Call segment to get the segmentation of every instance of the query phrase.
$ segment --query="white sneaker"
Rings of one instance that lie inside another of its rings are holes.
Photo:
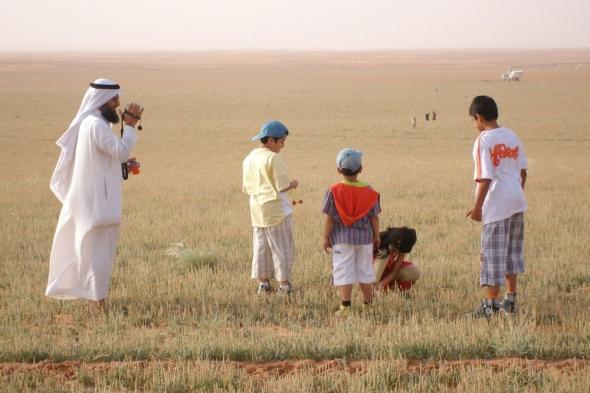
[[[267,283],[259,283],[259,286],[257,291],[257,295],[265,295],[270,294],[271,290],[270,285]]]
[[[278,293],[282,295],[290,295],[292,291],[292,288],[290,284],[284,284],[279,286]]]

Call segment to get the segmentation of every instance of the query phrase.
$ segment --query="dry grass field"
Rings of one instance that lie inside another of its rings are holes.
[[[562,392],[585,391],[590,385],[590,177],[588,153],[590,149],[590,65],[553,67],[538,64],[590,62],[590,51],[298,53],[106,54],[0,55],[0,391],[81,391],[246,392],[517,391]],[[112,78],[123,85],[122,102],[139,101],[146,107],[140,141],[134,153],[142,163],[142,173],[124,184],[124,222],[110,290],[110,313],[91,313],[83,301],[63,302],[44,298],[51,244],[60,207],[47,186],[59,153],[55,142],[73,118],[88,83],[98,77]],[[500,123],[515,130],[525,143],[530,163],[526,192],[530,208],[526,216],[527,273],[519,281],[520,314],[516,318],[469,321],[464,318],[482,296],[478,287],[479,225],[464,218],[473,201],[471,148],[476,134],[466,110],[473,96],[483,94],[495,96],[500,108]],[[322,223],[321,200],[329,184],[338,180],[334,157],[342,147],[352,147],[365,151],[363,178],[382,193],[381,225],[408,225],[417,229],[418,242],[411,256],[424,273],[409,297],[391,294],[377,298],[371,312],[360,312],[358,292],[352,302],[359,310],[347,321],[333,317],[339,299],[329,284],[330,257],[321,250]],[[249,141],[266,119],[281,119],[291,130],[283,152],[291,175],[301,183],[291,197],[305,201],[295,207],[297,257],[294,273],[295,293],[290,297],[257,298],[250,275],[251,237],[247,197],[241,193],[241,161],[256,144]],[[511,65],[522,65],[526,73],[522,82],[501,82],[498,77]],[[186,247],[179,258],[165,253],[176,242]],[[424,113],[437,110],[437,122],[424,122]],[[409,127],[412,115],[418,118],[417,130]]]

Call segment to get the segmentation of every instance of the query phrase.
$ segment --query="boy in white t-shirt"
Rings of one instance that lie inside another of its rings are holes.
[[[497,124],[498,112],[496,103],[491,97],[478,96],[473,99],[468,112],[473,119],[475,127],[480,133],[475,142],[473,150],[473,157],[475,164],[474,179],[476,183],[475,207],[466,215],[473,220],[483,222],[481,237],[481,258],[480,285],[485,288],[485,298],[470,316],[477,318],[488,318],[500,311],[510,314],[516,313],[516,291],[517,275],[524,272],[524,212],[527,208],[524,190],[526,178],[527,160],[523,144],[514,132]],[[506,292],[503,303],[499,303],[499,286],[505,283]]]

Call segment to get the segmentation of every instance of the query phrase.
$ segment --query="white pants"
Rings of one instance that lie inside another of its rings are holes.
[[[332,251],[333,257],[333,280],[335,286],[358,283],[365,284],[372,284],[375,280],[375,275],[373,267],[373,244],[362,245],[340,244],[335,244]]]
[[[295,249],[293,231],[293,219],[292,215],[287,215],[280,224],[270,227],[253,227],[253,243],[252,278],[265,280],[275,277],[279,281],[291,281],[291,272],[295,256]]]

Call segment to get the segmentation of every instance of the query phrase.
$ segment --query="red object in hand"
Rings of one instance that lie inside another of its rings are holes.
[[[138,175],[140,172],[140,165],[138,161],[137,161],[135,157],[131,157],[127,162],[127,166],[129,171],[134,175]]]

